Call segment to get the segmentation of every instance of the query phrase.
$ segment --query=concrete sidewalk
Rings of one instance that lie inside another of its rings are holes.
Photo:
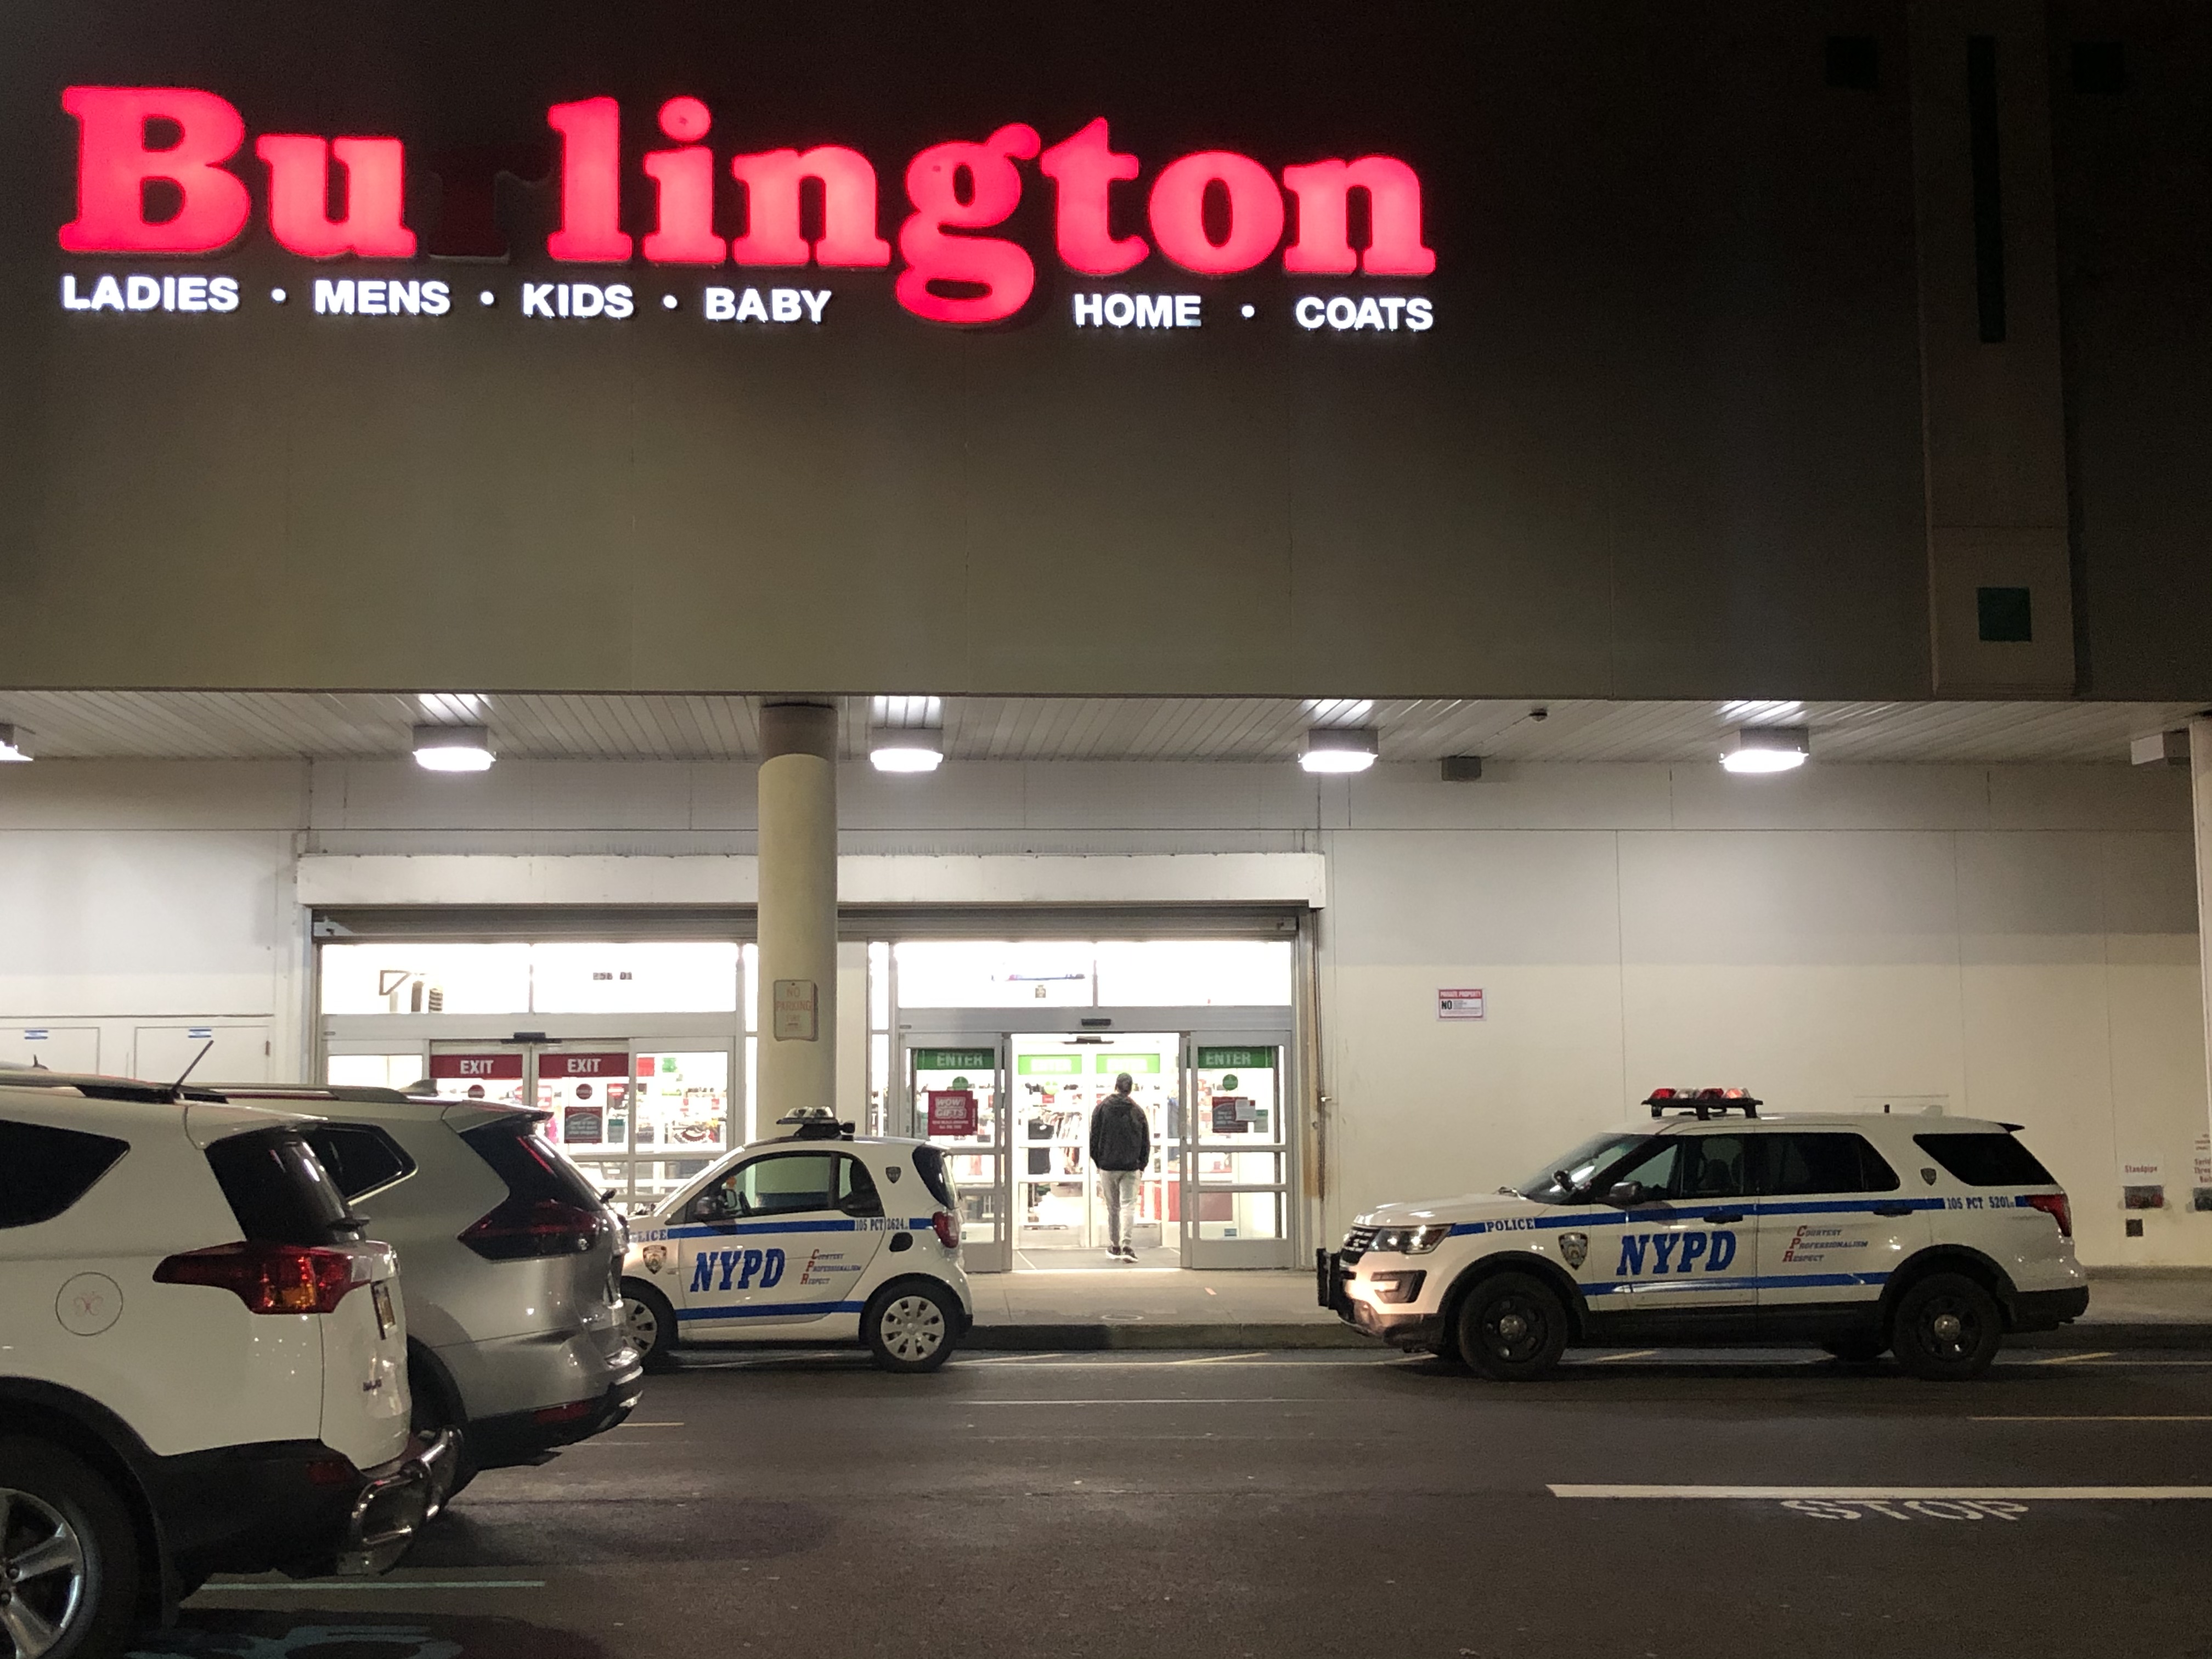
[[[1131,1348],[1254,1349],[1378,1346],[1318,1306],[1310,1273],[1182,1271],[1102,1265],[1095,1269],[979,1274],[971,1278],[978,1322],[969,1346],[996,1350]],[[2092,1270],[2090,1310],[2085,1318],[2057,1331],[2016,1338],[2021,1345],[2094,1349],[2109,1346],[2212,1347],[2212,1269],[2112,1268]]]

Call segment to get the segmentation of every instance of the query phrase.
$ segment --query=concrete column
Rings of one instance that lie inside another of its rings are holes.
[[[2198,717],[2191,721],[2189,730],[2193,800],[2194,837],[2199,922],[2200,993],[2205,1006],[2208,1103],[2212,1103],[2212,717]],[[2212,1133],[2212,1114],[2208,1114],[2208,1133]]]
[[[757,1125],[762,1136],[773,1134],[776,1120],[797,1109],[837,1109],[837,822],[836,782],[836,713],[830,705],[794,702],[769,704],[763,711],[763,758],[758,776],[759,984]]]

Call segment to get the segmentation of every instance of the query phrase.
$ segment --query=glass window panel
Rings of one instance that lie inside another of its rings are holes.
[[[736,1009],[738,948],[733,942],[648,941],[632,943],[542,943],[530,946],[533,1012],[553,1013],[732,1012]]]
[[[715,1214],[732,1218],[829,1210],[836,1206],[841,1159],[837,1155],[820,1152],[797,1152],[770,1155],[742,1165],[705,1188],[695,1202],[701,1215]]]
[[[870,1096],[871,1133],[888,1134],[889,1093],[890,1080],[890,1036],[880,1031],[872,1036],[870,1043]]]
[[[1287,1006],[1291,1002],[1291,945],[1286,941],[1164,940],[1161,941],[1103,941],[1095,946],[1098,1006]]]
[[[521,944],[423,943],[326,944],[321,947],[321,1008],[327,1014],[447,1013],[516,1013],[530,1012],[530,945]]]
[[[1093,1006],[1093,958],[1096,947],[1087,942],[920,941],[897,944],[894,951],[901,1007]]]
[[[1275,1240],[1284,1237],[1285,1207],[1281,1194],[1271,1193],[1201,1193],[1198,1197],[1200,1238],[1209,1241],[1249,1239]]]
[[[428,1079],[428,1065],[419,1050],[403,1053],[369,1054],[334,1054],[326,1057],[325,1082],[333,1085],[380,1087],[404,1091]]]
[[[1202,1183],[1211,1185],[1281,1185],[1284,1180],[1284,1154],[1279,1152],[1221,1151],[1209,1146],[1198,1152],[1199,1178]]]
[[[627,1208],[631,1200],[629,1191],[629,1165],[627,1160],[575,1160],[577,1167],[595,1193],[605,1194],[611,1191],[613,1196],[606,1200],[617,1207]]]
[[[915,1120],[914,1133],[947,1149],[994,1146],[997,1139],[996,1054],[988,1048],[973,1050],[917,1048],[908,1051]],[[953,1133],[950,1122],[961,1114],[965,1103],[958,1098],[963,1093],[973,1097],[975,1126],[972,1133]],[[930,1120],[931,1095],[943,1096],[938,1124],[933,1130]],[[956,1174],[956,1180],[965,1185],[966,1176]]]
[[[537,1106],[553,1114],[545,1133],[573,1158],[581,1158],[599,1152],[627,1149],[629,1132],[630,1061],[628,1050],[605,1052],[546,1049],[538,1054]]]
[[[758,1030],[757,988],[758,984],[758,948],[757,944],[748,943],[741,946],[744,993],[742,999],[745,1030],[749,1034]],[[750,1098],[750,1082],[747,1098]]]
[[[705,1170],[711,1160],[702,1158],[695,1158],[640,1161],[634,1165],[632,1204],[641,1212],[653,1208]]]
[[[728,1145],[730,1111],[730,1057],[726,1050],[640,1052],[636,1060],[634,1135],[638,1152],[720,1152]]]

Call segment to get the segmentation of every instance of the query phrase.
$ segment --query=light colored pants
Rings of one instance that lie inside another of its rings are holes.
[[[1139,1171],[1098,1170],[1100,1194],[1106,1209],[1109,1248],[1117,1249],[1132,1245],[1138,1201]]]

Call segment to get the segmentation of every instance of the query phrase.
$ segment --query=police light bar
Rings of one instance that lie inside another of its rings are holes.
[[[1706,1087],[1692,1089],[1662,1088],[1654,1090],[1644,1100],[1654,1118],[1659,1118],[1670,1109],[1692,1111],[1702,1121],[1737,1110],[1747,1117],[1757,1117],[1757,1109],[1763,1103],[1741,1088]]]

